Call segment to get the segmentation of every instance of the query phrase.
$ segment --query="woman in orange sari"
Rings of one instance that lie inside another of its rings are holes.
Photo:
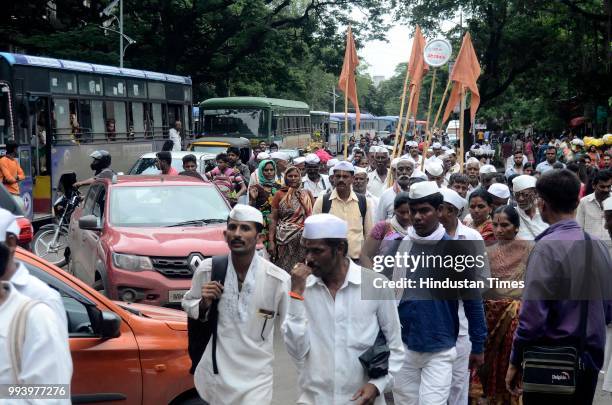
[[[493,226],[491,218],[492,204],[493,203],[492,196],[484,188],[479,188],[471,193],[469,197],[469,209],[472,223],[466,223],[466,225],[478,231],[481,235],[484,241],[487,242],[495,241],[495,236],[493,230]]]
[[[301,188],[301,172],[295,167],[291,166],[284,173],[285,186],[276,193],[272,202],[272,210],[269,243],[274,256],[274,263],[289,272],[295,264],[304,260],[304,251],[300,245],[305,219],[312,214],[314,200],[310,192]]]
[[[521,304],[520,300],[523,289],[501,288],[493,288],[485,293],[485,314],[487,323],[488,335],[485,345],[485,362],[472,383],[471,395],[475,402],[486,403],[490,405],[511,405],[518,404],[518,398],[511,396],[505,385],[505,377],[508,366],[514,333],[518,325],[518,317]],[[487,246],[487,254],[489,258],[491,277],[503,281],[523,281],[527,261],[533,245],[531,241],[517,239],[520,223],[520,219],[517,212],[513,207],[506,205],[498,208],[494,211],[492,223],[497,243]]]

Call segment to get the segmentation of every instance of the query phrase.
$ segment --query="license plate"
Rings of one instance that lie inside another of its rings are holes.
[[[171,290],[173,291],[169,291],[169,302],[173,303],[180,302],[181,302],[183,297],[188,291],[189,290]]]

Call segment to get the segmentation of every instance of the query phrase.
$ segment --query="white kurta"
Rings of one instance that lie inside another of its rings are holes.
[[[216,355],[219,374],[214,375],[212,364],[212,344],[208,344],[205,352],[195,371],[194,379],[196,388],[201,397],[211,405],[268,404],[272,401],[273,381],[273,329],[275,323],[281,324],[285,317],[288,296],[290,276],[286,272],[255,254],[240,293],[237,289],[237,276],[230,257],[223,292],[218,307],[219,311]],[[212,259],[207,259],[200,266],[194,275],[191,288],[183,300],[182,306],[191,318],[199,318],[199,305],[201,298],[201,286],[211,279]],[[274,317],[267,319],[261,314],[259,310],[274,311]]]
[[[53,310],[45,304],[41,303],[31,308],[26,322],[25,335],[21,355],[21,372],[18,377],[21,384],[70,384],[73,370],[69,345],[65,331],[60,331],[60,325]],[[5,302],[0,305],[0,384],[16,384],[11,366],[8,347],[9,334],[8,327],[22,304],[30,299],[16,290],[12,284],[0,281],[0,288],[4,288],[8,293],[8,297]],[[62,405],[71,403],[70,399],[40,399],[27,401],[28,404],[37,404]],[[15,403],[14,400],[0,399],[0,405]]]
[[[320,405],[337,405],[354,404],[351,398],[362,386],[369,382],[375,385],[381,394],[376,399],[375,404],[385,404],[383,393],[393,385],[393,377],[401,368],[404,357],[401,329],[393,289],[374,289],[368,285],[377,276],[370,270],[362,269],[351,261],[345,281],[333,299],[322,280],[312,275],[307,278],[303,301],[290,298],[287,318],[283,326],[284,339],[289,353],[298,366],[299,395],[297,404]],[[378,333],[382,329],[390,349],[389,366],[389,374],[377,379],[369,379],[359,361],[359,356],[372,346]],[[362,299],[362,287],[366,292],[366,297],[375,299]]]
[[[536,207],[536,213],[532,219],[527,213],[518,207],[515,207],[518,213],[520,218],[520,224],[519,231],[517,235],[517,238],[525,240],[534,240],[541,233],[549,227],[549,225],[543,221],[539,212]]]

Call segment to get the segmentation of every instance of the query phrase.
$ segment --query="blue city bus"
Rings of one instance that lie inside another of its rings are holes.
[[[116,172],[127,171],[141,154],[160,149],[168,136],[168,131],[177,119],[182,122],[183,128],[181,135],[185,144],[192,138],[192,83],[189,77],[20,54],[0,53],[0,144],[5,145],[8,140],[15,140],[19,146],[19,159],[26,178],[20,185],[20,193],[24,200],[27,216],[34,221],[47,220],[52,216],[52,204],[61,174],[75,172],[78,179],[92,177],[89,154],[98,149],[106,149],[112,154],[113,168]]]

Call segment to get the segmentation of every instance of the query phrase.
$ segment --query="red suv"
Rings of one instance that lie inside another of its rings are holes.
[[[187,176],[116,176],[113,180],[105,179],[96,181],[90,188],[81,205],[75,211],[72,217],[69,232],[69,272],[113,299],[163,306],[179,307],[183,295],[189,289],[193,272],[205,258],[229,252],[222,233],[231,208],[214,184]]]

